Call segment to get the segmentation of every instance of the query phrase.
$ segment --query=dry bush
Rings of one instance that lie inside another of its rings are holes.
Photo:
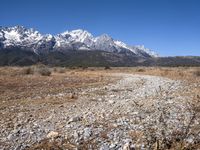
[[[178,74],[180,77],[184,77],[184,73],[179,71],[178,70]]]
[[[23,71],[23,73],[27,75],[34,74],[34,69],[31,67],[27,67],[29,68],[24,68]]]
[[[66,72],[65,68],[60,68],[58,72],[61,73],[65,73]]]
[[[43,68],[39,68],[37,69],[37,73],[38,73],[43,76],[50,76],[51,74],[51,70],[50,69],[46,67],[41,67]]]
[[[135,71],[140,72],[144,72],[147,71],[143,68],[139,68]]]
[[[163,71],[164,75],[169,75],[171,71],[172,70],[166,69]]]
[[[55,67],[53,70],[54,72],[61,73],[65,73],[66,72],[66,68],[62,68],[58,67],[59,68]]]
[[[42,64],[38,65],[27,67],[23,69],[22,70],[22,74],[29,75],[34,74],[38,74],[44,76],[50,76],[51,74],[51,69],[44,65],[40,65]]]
[[[192,73],[196,76],[199,77],[200,77],[200,70],[197,70]]]
[[[68,68],[72,70],[78,69],[79,68],[75,66],[71,66],[71,67]]]
[[[50,76],[51,74],[51,69],[45,65],[43,64],[38,64],[34,66],[33,65],[34,71],[34,73],[44,76]]]
[[[105,66],[104,69],[107,70],[111,70],[111,67],[109,66]]]
[[[84,70],[88,69],[88,67],[86,66],[81,66],[81,69]]]
[[[56,68],[55,66],[53,69],[53,72],[57,72],[58,70],[57,66]]]

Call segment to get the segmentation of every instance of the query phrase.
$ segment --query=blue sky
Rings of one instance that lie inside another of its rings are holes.
[[[114,38],[122,41],[130,45],[139,45],[143,44],[146,47],[154,50],[162,56],[189,55],[196,55],[200,56],[200,0],[1,0],[0,22],[0,26],[7,26],[22,25],[26,27],[32,27],[43,33],[57,34],[66,30],[78,29],[79,28],[87,30],[95,36],[106,33]]]

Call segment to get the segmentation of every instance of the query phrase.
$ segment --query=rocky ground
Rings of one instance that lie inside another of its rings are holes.
[[[169,149],[175,147],[189,147],[195,149],[194,145],[198,144],[200,140],[199,127],[199,118],[196,112],[196,107],[190,102],[195,98],[191,95],[185,94],[190,92],[190,86],[184,81],[149,75],[140,75],[128,73],[109,73],[116,80],[107,84],[98,85],[90,87],[72,89],[70,93],[62,91],[55,94],[48,93],[44,99],[54,99],[55,103],[58,100],[58,104],[48,108],[46,102],[34,104],[30,103],[26,105],[16,105],[5,108],[1,108],[0,112],[1,116],[13,112],[17,112],[15,116],[1,118],[0,125],[0,149],[14,149],[18,150],[25,149],[89,149],[112,150],[120,149],[124,150],[135,149]],[[72,100],[60,103],[59,100],[68,97]],[[32,97],[25,100],[27,101],[35,99],[39,97]]]

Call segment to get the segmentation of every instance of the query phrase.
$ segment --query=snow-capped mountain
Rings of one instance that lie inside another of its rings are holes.
[[[52,49],[55,44],[55,40],[54,36],[50,35],[51,34],[43,35],[31,28],[32,29],[27,29],[21,26],[16,26],[14,27],[9,27],[11,28],[6,27],[4,28],[0,28],[0,38],[1,48],[18,47],[26,49],[29,49],[37,53],[37,52],[46,50],[52,50]]]
[[[67,31],[60,34],[54,36],[49,34],[43,35],[37,31],[33,29],[32,28],[28,29],[22,26],[16,26],[14,27],[0,27],[0,49],[3,49],[13,47],[19,47],[27,50],[27,49],[32,51],[38,54],[42,53],[46,53],[52,51],[78,50],[100,50],[109,52],[120,53],[124,53],[128,55],[135,55],[145,57],[157,57],[158,55],[154,52],[148,49],[143,46],[129,46],[121,41],[115,40],[106,34],[101,35],[97,37],[95,37],[90,33],[84,30],[80,29],[71,31]]]

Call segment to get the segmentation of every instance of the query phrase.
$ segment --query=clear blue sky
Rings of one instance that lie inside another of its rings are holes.
[[[118,39],[132,45],[144,44],[146,47],[154,50],[162,56],[187,55],[196,55],[200,56],[200,0],[1,0],[0,5],[0,26],[7,26],[22,25],[26,27],[32,27],[43,33],[47,33],[56,34],[68,30],[81,28],[87,30],[96,36],[106,32],[115,39]]]

